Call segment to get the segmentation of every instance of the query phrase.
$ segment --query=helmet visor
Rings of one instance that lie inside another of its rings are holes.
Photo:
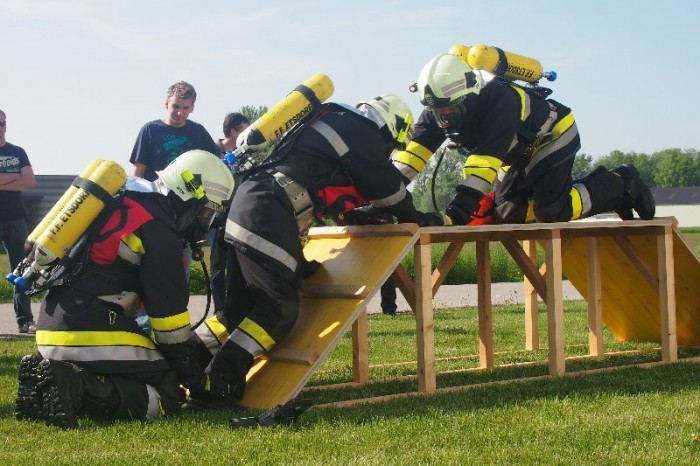
[[[460,102],[460,104],[452,106],[431,109],[431,110],[435,117],[437,123],[439,127],[445,130],[453,129],[452,130],[459,128],[460,124],[464,117],[464,107]]]

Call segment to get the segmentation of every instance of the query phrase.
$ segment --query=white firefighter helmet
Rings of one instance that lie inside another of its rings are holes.
[[[357,105],[358,109],[362,112],[365,105],[375,110],[381,121],[377,121],[376,115],[366,113],[368,117],[375,121],[380,127],[386,126],[392,137],[397,143],[402,144],[411,133],[413,128],[413,117],[410,109],[406,103],[395,94],[385,94],[374,98],[366,102],[362,102]]]
[[[202,200],[206,195],[207,200],[222,207],[230,201],[234,186],[234,180],[230,171],[220,158],[205,150],[191,150],[180,155],[166,167],[162,170],[156,172],[160,180],[164,183],[168,190],[176,195],[184,202],[194,199]]]
[[[480,71],[474,70],[458,57],[450,54],[438,54],[425,65],[419,74],[416,86],[419,93],[420,101],[424,106],[431,110],[439,108],[454,106],[460,103],[470,94],[478,95],[485,83]]]

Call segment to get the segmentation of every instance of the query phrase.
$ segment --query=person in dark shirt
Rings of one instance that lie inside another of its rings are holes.
[[[0,239],[8,255],[11,272],[20,263],[24,256],[24,243],[28,235],[26,220],[26,215],[20,191],[35,187],[35,177],[30,162],[26,153],[22,148],[6,141],[7,120],[5,112],[0,109]],[[34,334],[36,330],[31,308],[31,299],[15,287],[13,299],[15,314],[20,333]]]
[[[165,105],[167,114],[165,118],[148,122],[141,129],[138,135],[131,154],[130,161],[135,166],[133,175],[152,181],[156,179],[156,171],[161,170],[181,154],[190,150],[198,149],[217,154],[221,151],[204,126],[188,119],[194,108],[197,95],[193,86],[187,82],[181,81],[172,85],[168,90]]]

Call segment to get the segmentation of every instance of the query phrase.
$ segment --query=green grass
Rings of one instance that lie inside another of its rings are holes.
[[[0,446],[0,464],[81,464],[110,465],[173,464],[414,465],[644,465],[655,464],[700,465],[700,446],[692,441],[691,435],[700,431],[700,364],[684,362],[645,369],[633,367],[603,373],[547,378],[547,351],[524,352],[523,308],[516,306],[497,306],[493,318],[497,364],[531,362],[528,366],[476,370],[478,345],[475,308],[442,310],[435,313],[435,336],[439,371],[459,371],[440,375],[437,388],[532,376],[540,378],[502,384],[474,385],[470,390],[427,396],[405,398],[345,408],[311,408],[294,426],[231,431],[227,428],[229,417],[252,414],[256,411],[222,411],[178,416],[149,423],[123,422],[112,424],[81,417],[78,431],[62,431],[39,424],[14,421],[13,412],[18,357],[34,349],[31,340],[0,340],[0,433],[4,440]],[[305,390],[300,396],[322,403],[416,390],[415,379],[387,381],[387,378],[415,375],[415,321],[410,313],[397,316],[371,315],[368,320],[372,385],[360,388]],[[618,342],[605,330],[605,351],[646,350],[639,354],[567,361],[568,374],[587,369],[659,361],[655,343]],[[351,337],[345,336],[310,382],[314,386],[351,381]],[[586,306],[576,301],[565,304],[566,356],[586,355]],[[546,349],[546,311],[540,310],[540,344]],[[682,349],[681,357],[698,356],[698,349]]]

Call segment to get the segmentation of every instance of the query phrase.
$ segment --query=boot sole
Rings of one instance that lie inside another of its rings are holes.
[[[72,429],[78,427],[77,419],[70,400],[65,393],[60,390],[56,380],[55,367],[50,360],[45,359],[38,365],[39,385],[42,395],[42,407],[45,423],[50,426],[55,426],[64,429]]]
[[[18,377],[19,383],[15,406],[15,416],[18,421],[27,420],[38,422],[43,420],[42,399],[41,392],[39,388],[38,366],[42,360],[41,356],[37,354],[31,354],[23,357],[20,361],[18,371]]]

